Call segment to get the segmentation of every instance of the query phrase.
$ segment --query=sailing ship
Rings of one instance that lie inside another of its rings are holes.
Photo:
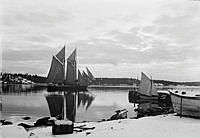
[[[139,88],[135,88],[134,90],[129,91],[129,101],[132,102],[136,103],[141,102],[157,102],[170,105],[171,103],[171,101],[170,96],[168,91],[160,90],[158,91],[156,87],[153,82],[153,80],[149,78],[142,72],[141,75],[141,80],[139,86]]]
[[[175,112],[179,115],[182,116],[182,115],[184,116],[188,116],[193,117],[200,118],[200,94],[189,92],[183,92],[185,91],[181,92],[176,90],[172,91],[170,91],[170,94],[171,98],[174,111]]]
[[[54,56],[53,56],[50,69],[47,78],[48,86],[47,91],[86,91],[89,84],[88,80],[86,78],[85,80],[82,74],[81,74],[79,70],[78,71],[78,79],[77,76],[77,53],[76,48],[67,59],[67,67],[65,71],[65,46]],[[86,74],[87,76],[85,77],[90,78],[87,74]]]
[[[139,102],[144,101],[142,102],[149,101],[158,101],[158,93],[156,88],[154,84],[153,83],[152,79],[149,79],[142,71],[141,75],[141,79],[138,90],[134,89],[136,90],[129,91],[129,99],[132,98],[130,99],[136,102]]]

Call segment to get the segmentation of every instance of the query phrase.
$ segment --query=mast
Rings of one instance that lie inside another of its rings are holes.
[[[74,77],[76,82],[77,80],[77,48],[75,48],[75,64],[74,67],[75,65],[74,69],[75,67],[74,71],[75,69]]]
[[[63,63],[64,75],[64,82],[66,78],[65,67],[65,55],[64,57]],[[64,49],[65,49],[65,45],[64,44]],[[65,54],[65,50],[64,51]]]
[[[139,83],[138,85],[139,78],[138,80],[138,76],[137,74],[136,81],[136,86],[137,90],[138,88]]]
[[[150,92],[150,96],[152,96],[152,83],[153,85],[152,79],[152,75],[150,81],[151,81],[150,85],[151,83]]]
[[[64,109],[64,120],[68,119],[65,117],[67,116],[66,111],[67,110],[66,107],[66,100],[65,91],[63,95],[64,100],[63,107],[64,105],[63,111]]]

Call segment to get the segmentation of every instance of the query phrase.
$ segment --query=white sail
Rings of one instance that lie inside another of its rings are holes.
[[[153,80],[150,80],[142,71],[141,76],[141,81],[139,87],[139,93],[150,96],[154,95],[158,95],[157,90],[154,85],[152,81]]]
[[[66,83],[69,84],[75,84],[77,79],[76,66],[76,48],[68,58],[67,60],[67,64],[66,79]]]
[[[64,80],[64,68],[63,64],[58,60],[60,59],[58,59],[54,56],[53,56],[51,65],[47,78],[47,82],[50,83],[62,83]]]
[[[94,81],[95,79],[95,78],[88,68],[86,66],[87,73],[91,81]]]

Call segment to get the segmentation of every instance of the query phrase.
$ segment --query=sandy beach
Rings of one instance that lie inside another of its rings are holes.
[[[149,117],[145,117],[138,119],[126,119],[110,121],[98,122],[75,123],[75,127],[84,125],[88,128],[94,127],[96,128],[92,130],[88,130],[80,132],[74,132],[73,134],[63,135],[52,135],[51,127],[41,127],[33,128],[28,131],[21,127],[14,125],[0,126],[1,133],[2,138],[29,138],[27,137],[34,138],[62,138],[66,137],[71,138],[80,138],[84,137],[93,138],[120,138],[122,137],[127,138],[131,137],[144,138],[195,138],[199,137],[200,121],[199,119],[196,119],[184,117],[180,118],[174,114],[170,114],[168,115],[162,115]]]

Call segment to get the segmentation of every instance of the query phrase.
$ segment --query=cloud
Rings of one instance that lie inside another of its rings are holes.
[[[184,60],[184,55],[180,55],[179,53],[181,53],[183,49],[180,51],[172,51],[168,49],[168,45],[167,41],[157,40],[156,41],[153,37],[149,37],[148,39],[143,36],[138,36],[138,34],[134,32],[130,33],[121,33],[117,30],[116,33],[112,32],[107,34],[112,34],[114,39],[110,38],[110,39],[95,38],[89,40],[81,41],[76,41],[78,42],[71,44],[73,45],[77,45],[80,52],[80,62],[84,64],[88,63],[89,64],[96,64],[94,63],[103,64],[116,64],[114,65],[125,63],[129,63],[133,64],[142,63],[158,62],[167,61],[177,61]],[[135,42],[134,44],[131,38],[130,41],[132,42],[127,42],[131,37],[136,38],[140,41]],[[97,53],[93,52],[95,51],[99,51]],[[146,44],[143,42],[147,41]],[[93,57],[92,59],[90,58]]]
[[[50,53],[54,53],[55,49],[51,48],[49,48],[41,47],[40,49],[36,49],[30,50],[31,49],[23,50],[19,50],[21,51],[15,50],[4,50],[3,54],[2,57],[3,55],[3,60],[10,61],[21,61],[36,60],[42,60],[40,61],[44,60],[44,61],[48,59],[51,55],[48,54]]]
[[[3,68],[5,71],[18,72],[26,72],[44,74],[46,75],[50,65],[51,59],[51,55],[55,54],[62,46],[66,40],[67,46],[67,57],[76,46],[78,49],[78,59],[79,67],[88,66],[92,69],[97,76],[120,77],[129,77],[134,74],[138,74],[142,71],[151,73],[158,78],[177,80],[198,80],[197,76],[199,67],[197,62],[200,57],[199,39],[200,9],[198,4],[186,0],[172,1],[157,0],[149,1],[136,1],[129,0],[125,1],[111,0],[102,1],[94,0],[79,1],[75,0],[64,1],[40,0],[33,1],[29,0],[15,1],[3,1],[2,16],[2,21],[0,25],[2,29],[2,34]]]
[[[20,61],[4,61],[3,59],[3,72],[7,72],[24,73],[37,74],[45,76],[47,75],[48,68],[50,67],[50,61],[48,65],[46,62],[44,63],[39,60],[38,61],[36,60]]]
[[[2,20],[1,24],[2,32],[2,41],[6,43],[12,43],[12,45],[6,46],[3,45],[5,49],[19,49],[23,50],[28,48],[33,49],[33,44],[38,47],[42,45],[52,47],[57,47],[61,44],[60,41],[64,42],[68,36],[67,28],[66,27],[71,20],[73,20],[73,14],[66,9],[60,8],[56,3],[52,6],[51,2],[47,3],[42,2],[38,3],[37,2],[33,3],[30,1],[22,1],[18,2],[12,1],[7,1],[3,3],[2,14],[1,18]]]
[[[52,54],[51,56],[49,53],[55,53],[56,49],[44,47],[42,47],[38,49],[34,49],[30,50],[31,49],[21,50],[19,52],[18,48],[17,50],[9,49],[4,50],[2,55],[3,67],[3,71],[6,72],[17,72],[30,73],[35,74],[46,75],[51,63]]]

